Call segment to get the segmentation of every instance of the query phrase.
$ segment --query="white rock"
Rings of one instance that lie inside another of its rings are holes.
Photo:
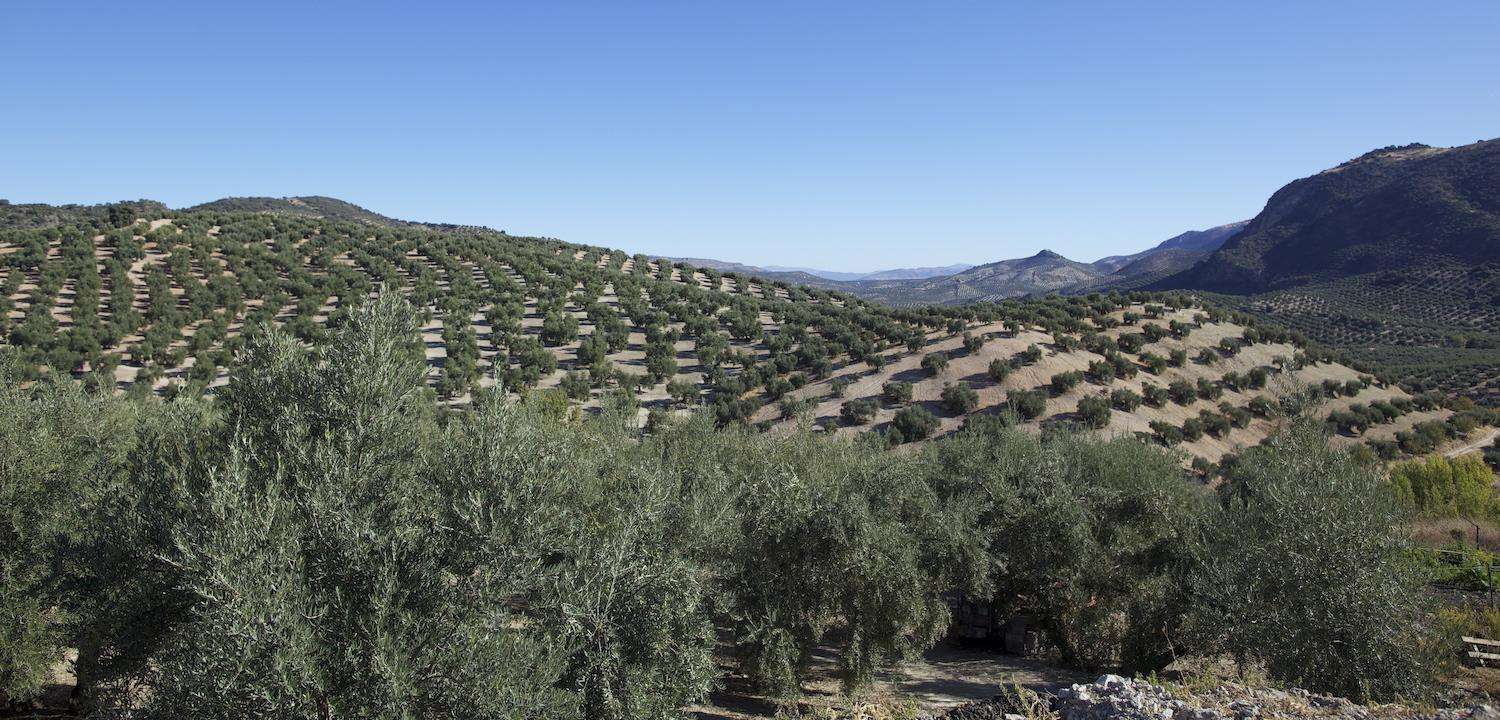
[[[1111,688],[1115,688],[1128,687],[1128,683],[1123,677],[1112,674],[1105,674],[1096,679],[1094,685],[1102,685]]]

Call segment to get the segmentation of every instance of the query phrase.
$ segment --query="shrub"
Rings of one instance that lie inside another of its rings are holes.
[[[1152,384],[1144,384],[1142,387],[1143,400],[1145,404],[1155,408],[1163,407],[1170,398],[1170,394],[1167,388]]]
[[[896,414],[892,421],[892,426],[908,442],[927,438],[939,427],[939,421],[932,413],[920,406],[915,405],[905,407]]]
[[[978,396],[976,391],[963,382],[943,386],[941,397],[945,407],[951,414],[960,415],[966,413],[978,406]]]
[[[943,372],[948,367],[948,357],[945,353],[939,352],[934,352],[924,356],[921,362],[921,367],[928,372],[929,375],[935,376]]]
[[[1182,442],[1184,438],[1182,431],[1177,427],[1169,423],[1161,421],[1150,421],[1149,427],[1157,438],[1162,444],[1170,447],[1178,444]]]
[[[900,381],[888,381],[882,385],[882,394],[886,401],[893,404],[905,404],[910,402],[912,398],[913,390],[911,383]]]
[[[1054,394],[1063,394],[1077,386],[1083,380],[1083,374],[1078,371],[1068,371],[1060,373],[1054,374],[1050,380],[1049,386]]]
[[[991,381],[998,384],[1004,382],[1008,377],[1011,371],[1010,365],[1004,360],[997,358],[988,363],[987,375]]]
[[[832,397],[839,398],[844,397],[848,389],[854,382],[852,378],[845,376],[841,376],[834,379],[830,382],[830,393]]]
[[[1077,412],[1081,422],[1092,428],[1102,428],[1108,425],[1111,414],[1111,405],[1109,400],[1104,397],[1090,395],[1080,399],[1077,406]]]
[[[591,386],[587,378],[583,373],[573,372],[567,372],[559,385],[567,397],[576,400],[585,400],[589,398]]]
[[[696,384],[686,380],[671,380],[666,387],[667,394],[677,403],[687,405],[696,403],[700,398],[700,390]]]
[[[1180,405],[1190,405],[1198,399],[1198,392],[1196,387],[1185,380],[1178,379],[1169,384],[1167,391],[1172,401]]]
[[[1417,694],[1429,680],[1418,646],[1423,641],[1421,581],[1410,560],[1399,527],[1403,513],[1375,470],[1352,461],[1346,453],[1331,449],[1317,429],[1305,422],[1243,454],[1222,488],[1222,509],[1210,525],[1211,552],[1197,586],[1200,599],[1194,606],[1195,624],[1206,648],[1263,664],[1273,679],[1358,699]]]
[[[1472,455],[1449,458],[1436,455],[1395,464],[1390,469],[1390,481],[1400,499],[1417,513],[1430,517],[1468,517],[1475,518],[1500,516],[1500,504],[1492,487],[1493,474],[1479,457]]]
[[[1031,390],[1012,390],[1007,392],[1007,405],[1013,410],[1024,420],[1030,420],[1039,417],[1045,411],[1046,397],[1041,391]]]
[[[968,332],[964,332],[962,342],[966,353],[971,354],[978,352],[983,346],[985,342],[984,338],[979,336],[975,336]]]
[[[1111,391],[1110,395],[1110,401],[1114,408],[1127,412],[1131,412],[1137,409],[1141,405],[1143,400],[1141,396],[1133,391],[1125,388],[1122,388]]]
[[[859,398],[846,401],[841,405],[840,416],[847,423],[853,425],[863,425],[873,419],[878,409],[878,405],[873,399],[865,398]]]
[[[1016,367],[1021,367],[1036,363],[1042,357],[1042,351],[1040,347],[1035,344],[1031,344],[1024,350],[1016,354],[1012,359],[1012,364]]]

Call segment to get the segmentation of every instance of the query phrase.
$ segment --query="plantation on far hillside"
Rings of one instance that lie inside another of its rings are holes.
[[[1280,394],[1321,394],[1340,433],[1385,457],[1430,451],[1491,420],[1441,397],[1413,398],[1385,377],[1354,370],[1288,332],[1172,293],[1117,293],[939,308],[892,310],[848,295],[596,248],[475,228],[405,224],[326,198],[274,200],[230,199],[179,213],[148,202],[91,207],[0,206],[0,332],[21,356],[29,379],[56,372],[139,396],[214,393],[224,386],[229,359],[244,347],[245,328],[274,323],[304,343],[319,345],[382,288],[406,295],[419,309],[425,386],[444,404],[465,405],[479,389],[543,390],[593,413],[612,406],[634,409],[640,418],[707,407],[718,425],[745,424],[788,429],[805,420],[838,434],[877,433],[890,445],[952,434],[974,415],[1020,419],[1029,430],[1066,423],[1150,439],[1219,465],[1267,438]]]
[[[1385,372],[1416,390],[1433,389],[1469,397],[1489,405],[1500,403],[1500,265],[1466,266],[1440,264],[1429,268],[1362,275],[1242,298],[1211,296],[1286,327],[1296,329],[1319,343]]]

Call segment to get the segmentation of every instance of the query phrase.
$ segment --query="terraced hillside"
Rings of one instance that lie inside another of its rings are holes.
[[[607,405],[635,408],[642,418],[706,405],[720,423],[751,422],[771,427],[809,419],[835,433],[882,432],[893,441],[913,441],[950,432],[974,416],[1041,427],[1071,421],[1110,432],[1145,434],[1212,462],[1265,438],[1280,395],[1309,391],[1331,397],[1324,413],[1359,409],[1361,421],[1349,424],[1345,441],[1405,439],[1405,450],[1425,450],[1413,437],[1418,423],[1436,421],[1443,437],[1427,426],[1421,442],[1439,444],[1465,430],[1434,397],[1417,398],[1297,346],[1291,333],[1247,326],[1244,316],[1189,305],[1183,295],[1107,295],[896,311],[847,295],[540,238],[517,237],[490,230],[327,219],[271,203],[257,211],[174,211],[152,204],[42,210],[35,206],[0,206],[1,331],[28,373],[67,372],[132,393],[213,392],[250,324],[274,322],[308,343],[320,343],[351,309],[386,288],[405,293],[425,313],[421,341],[433,393],[460,404],[479,388],[535,389],[589,410]],[[1376,442],[1386,454],[1403,448]]]
[[[1500,404],[1500,265],[1471,266],[1437,263],[1417,269],[1369,274],[1242,298],[1223,296],[1216,299],[1270,319],[1277,324],[1300,331],[1315,341],[1382,370],[1393,377],[1408,379],[1410,387],[1439,389],[1449,394],[1462,395],[1493,405]]]

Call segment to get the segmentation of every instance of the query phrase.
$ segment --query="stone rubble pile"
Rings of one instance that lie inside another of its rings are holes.
[[[1373,720],[1500,720],[1500,711],[1488,705],[1421,711],[1398,705],[1363,706],[1343,698],[1318,695],[1296,689],[1253,688],[1225,682],[1209,691],[1193,692],[1105,674],[1090,684],[1079,684],[1039,694],[1039,706],[1019,708],[1015,694],[999,695],[992,699],[957,707],[940,716],[940,720],[1042,720],[1047,717],[1062,720],[1258,720],[1271,718]]]

